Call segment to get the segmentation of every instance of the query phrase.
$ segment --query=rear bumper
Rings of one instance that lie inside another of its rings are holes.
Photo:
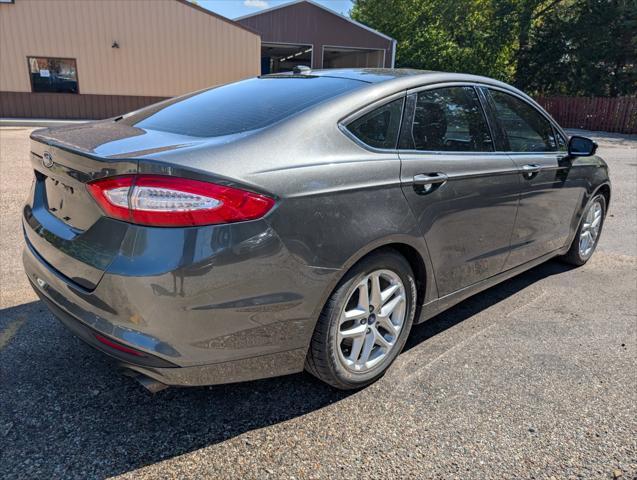
[[[289,374],[301,371],[305,361],[306,349],[299,349],[240,360],[209,365],[186,367],[179,367],[156,357],[148,355],[141,357],[134,357],[107,348],[94,337],[97,332],[70,315],[42,293],[40,289],[32,283],[34,290],[60,322],[78,337],[90,345],[113,358],[122,369],[141,374],[166,385],[175,386],[200,386],[247,381]]]
[[[64,310],[60,307],[44,293],[49,289],[48,283],[36,286],[32,281],[30,284],[36,293],[60,322],[78,337],[96,349],[114,358],[125,365],[138,365],[139,367],[156,368],[177,368],[178,366],[160,358],[135,349],[136,355],[129,354],[124,351],[111,348],[97,339],[101,337],[105,338],[102,333],[88,326]]]
[[[262,232],[254,243],[217,250],[201,264],[180,265],[166,272],[149,272],[143,256],[133,259],[145,270],[135,274],[130,264],[126,275],[107,270],[94,290],[86,290],[69,280],[41,257],[26,238],[23,260],[25,271],[34,289],[60,321],[84,341],[116,359],[120,365],[168,385],[206,385],[242,381],[294,373],[302,370],[309,341],[326,292],[336,276],[337,271],[303,266],[289,256],[275,235],[264,236]],[[112,349],[97,340],[96,334],[142,353],[134,356]],[[179,244],[163,243],[163,260],[170,262],[182,255]],[[194,235],[205,235],[208,245],[215,248],[205,230]],[[263,239],[270,243],[264,247],[257,242]]]

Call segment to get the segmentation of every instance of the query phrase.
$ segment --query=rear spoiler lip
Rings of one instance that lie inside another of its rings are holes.
[[[146,157],[106,156],[100,156],[58,141],[48,136],[34,135],[39,131],[44,131],[48,129],[41,129],[32,133],[30,137],[33,141],[99,162],[129,164],[129,168],[114,175],[94,176],[91,180],[126,174],[154,174],[175,176],[211,182],[238,188],[269,196],[278,201],[281,197],[259,185],[249,182],[244,179],[232,178],[210,172],[189,166],[171,162],[158,158]],[[31,150],[31,154],[39,156],[37,152]]]
[[[110,176],[138,173],[139,165],[138,159],[114,159],[89,153],[82,149],[76,148],[62,142],[55,141],[52,137],[44,137],[32,134],[30,138],[31,144],[29,149],[33,168],[46,176],[52,167],[54,169],[61,168],[68,172],[74,171],[73,177],[82,183]],[[43,159],[48,152],[51,165],[44,164]]]
[[[186,141],[179,143],[172,143],[160,146],[152,146],[152,143],[147,149],[130,151],[122,153],[116,153],[109,155],[99,155],[87,149],[56,139],[54,135],[45,135],[50,132],[50,128],[44,128],[33,131],[30,135],[30,140],[66,151],[74,154],[83,156],[98,161],[125,161],[136,162],[141,158],[149,159],[148,155],[162,153],[168,151],[195,146],[199,143],[204,143],[207,139],[203,139],[200,141]]]
[[[59,141],[49,136],[38,135],[38,132],[44,132],[50,129],[47,128],[36,130],[30,134],[30,140],[49,146],[74,154],[83,156],[98,161],[107,161],[112,160],[110,157],[97,155],[89,151],[73,145]],[[116,160],[127,160],[133,162],[137,162],[137,158],[131,158],[121,157]]]

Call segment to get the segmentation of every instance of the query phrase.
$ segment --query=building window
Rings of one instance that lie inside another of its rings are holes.
[[[79,93],[79,89],[77,77],[76,59],[36,57],[28,57],[28,61],[31,80],[32,92]]]

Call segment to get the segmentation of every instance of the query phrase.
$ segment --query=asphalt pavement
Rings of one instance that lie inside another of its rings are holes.
[[[556,478],[637,478],[637,137],[590,133],[600,144],[599,154],[609,162],[614,193],[598,251],[585,267],[572,268],[553,260],[470,299],[413,330],[406,349],[383,379],[356,394],[334,391],[306,374],[218,387],[164,390],[153,396],[119,373],[106,358],[77,340],[53,318],[29,287],[22,270],[20,212],[32,178],[28,158],[28,128],[8,127],[0,128],[0,479],[61,478],[230,478],[245,479],[260,478],[454,478],[461,479]]]

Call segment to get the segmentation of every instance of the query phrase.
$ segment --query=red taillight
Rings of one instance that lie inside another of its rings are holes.
[[[111,340],[99,334],[95,333],[94,335],[97,340],[101,343],[109,347],[128,354],[136,356],[144,356],[141,352],[125,346]]]
[[[108,216],[136,224],[155,226],[191,226],[226,223],[251,220],[264,216],[274,206],[274,200],[266,196],[235,188],[202,181],[159,175],[127,175],[97,180],[87,184],[88,190]]]

